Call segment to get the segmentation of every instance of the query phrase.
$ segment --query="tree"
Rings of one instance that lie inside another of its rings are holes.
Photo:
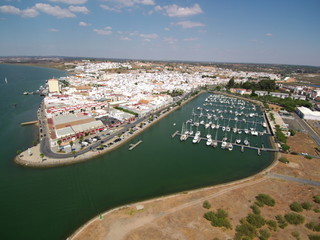
[[[229,81],[227,85],[227,88],[232,88],[235,84],[234,77],[232,77]]]
[[[58,138],[57,143],[59,146],[60,149],[62,141],[60,138],[59,140]]]
[[[291,147],[286,144],[282,144],[281,146],[283,151],[286,151],[284,152],[289,151],[290,148]]]
[[[71,141],[69,143],[71,147],[72,149],[72,147],[74,143],[75,142]]]
[[[43,162],[44,154],[42,153],[40,153],[40,156]]]

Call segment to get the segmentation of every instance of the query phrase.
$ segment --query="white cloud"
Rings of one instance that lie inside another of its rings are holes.
[[[169,37],[167,38],[162,39],[169,44],[174,44],[178,42],[178,39]]]
[[[39,13],[36,9],[32,8],[29,8],[21,11],[21,16],[27,18],[31,18],[36,17],[40,14]]]
[[[111,11],[117,12],[121,12],[122,11],[116,8],[109,7],[108,5],[102,4],[101,3],[100,7],[106,10]]]
[[[35,6],[36,9],[49,15],[56,16],[54,17],[61,18],[70,18],[75,17],[77,16],[70,11],[71,10],[60,8],[62,7],[56,6],[52,6],[49,4],[37,3]]]
[[[10,5],[2,5],[4,6],[0,6],[0,11],[1,13],[12,14],[19,15],[21,11],[20,9]]]
[[[58,3],[73,4],[83,4],[87,2],[87,0],[50,0],[48,1]]]
[[[180,26],[185,29],[189,28],[200,27],[205,26],[205,24],[199,22],[185,21],[179,21],[181,22],[170,23],[175,26]]]
[[[162,7],[160,6],[156,6],[155,9],[157,11],[164,11],[167,16],[172,17],[187,17],[203,13],[203,12],[199,4],[195,4],[191,7],[181,7],[175,4],[171,5],[167,5]]]
[[[197,38],[187,38],[183,39],[183,41],[196,41],[200,39]]]
[[[120,5],[122,5],[126,7],[131,7],[137,4],[146,5],[155,5],[155,1],[153,0],[114,0],[111,2],[114,2]]]
[[[125,41],[130,41],[131,39],[127,37],[120,37],[120,40]]]
[[[59,32],[59,30],[54,28],[49,28],[48,31],[53,32]]]
[[[89,12],[89,10],[84,6],[69,6],[69,10],[73,12],[79,12],[84,14],[88,14]]]
[[[170,31],[170,28],[167,27],[163,29],[166,31]]]
[[[266,33],[265,36],[266,36],[270,37],[274,35],[271,33]]]
[[[3,5],[5,6],[0,6],[0,12],[3,13],[16,15],[20,15],[21,17],[28,18],[32,18],[38,16],[39,14],[37,10],[33,8],[29,8],[24,10],[20,10],[20,9],[10,5]]]
[[[105,0],[108,1],[111,5],[112,6],[108,5],[102,4],[99,6],[104,9],[109,11],[120,12],[122,8],[129,8],[133,7],[137,5],[155,5],[155,0]]]
[[[154,39],[158,38],[158,35],[154,33],[152,34],[140,34],[138,35],[142,38],[149,39]]]
[[[112,28],[110,27],[106,27],[102,29],[93,29],[93,31],[100,35],[110,35],[112,34],[112,30],[111,32]]]
[[[86,27],[86,26],[90,26],[92,24],[84,22],[79,22],[79,26]]]

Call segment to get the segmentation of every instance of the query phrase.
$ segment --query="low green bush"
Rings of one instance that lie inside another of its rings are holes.
[[[258,207],[260,206],[258,206],[255,204],[250,207],[252,210],[254,214],[260,214],[261,212],[260,208]]]
[[[255,214],[248,214],[248,216],[246,218],[247,222],[254,226],[254,227],[259,228],[260,228],[265,225],[266,221],[265,220],[261,215]]]
[[[320,235],[308,235],[309,240],[320,240]]]
[[[290,162],[289,161],[287,158],[283,157],[279,158],[279,161],[286,164]]]
[[[203,202],[203,208],[210,209],[211,207],[211,205],[207,200]]]
[[[302,212],[303,210],[303,209],[300,203],[296,202],[294,202],[290,204],[290,209],[293,211],[298,212]]]
[[[267,220],[266,223],[267,224],[269,229],[272,231],[276,231],[277,229],[277,222],[273,220]]]
[[[320,204],[320,195],[317,195],[313,197],[314,201],[315,202]]]
[[[260,233],[259,238],[261,240],[268,240],[269,239],[271,235],[269,231],[265,229],[262,229],[258,232]]]
[[[279,215],[275,216],[275,217],[278,223],[278,226],[282,229],[283,229],[288,226],[288,225],[285,219],[282,215]]]
[[[316,232],[320,232],[320,223],[310,222],[306,224],[306,227],[311,230]]]
[[[308,202],[305,202],[301,203],[302,208],[306,210],[311,210],[312,208],[312,204]]]
[[[284,216],[286,220],[289,224],[298,225],[303,223],[305,219],[302,215],[295,213],[287,213],[289,214],[285,214],[285,216]]]
[[[265,205],[270,206],[274,206],[275,204],[275,200],[270,196],[266,194],[258,194],[260,195],[256,196],[257,201],[264,204]]]
[[[204,214],[204,218],[211,222],[211,225],[217,227],[224,227],[228,229],[232,229],[232,226],[228,218],[228,214],[225,210],[221,209],[218,209],[216,213],[212,211],[210,211]]]
[[[256,237],[257,235],[257,231],[255,227],[250,224],[246,223],[244,223],[242,224],[237,226],[236,229],[236,233],[234,239],[235,240],[241,240],[248,239],[250,240]]]

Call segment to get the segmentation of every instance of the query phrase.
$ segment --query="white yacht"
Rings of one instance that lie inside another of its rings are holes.
[[[207,139],[206,145],[209,146],[212,144],[212,140],[211,137]]]

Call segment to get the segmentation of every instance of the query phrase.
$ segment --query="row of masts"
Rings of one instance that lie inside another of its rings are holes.
[[[252,104],[250,107],[246,107],[246,102],[242,100],[237,100],[233,99],[231,100],[227,97],[219,95],[216,97],[211,97],[215,95],[212,95],[205,99],[206,103],[203,105],[213,105],[218,108],[210,109],[200,107],[196,108],[201,112],[196,114],[193,108],[192,113],[193,119],[190,119],[182,124],[181,133],[175,132],[180,135],[180,140],[185,142],[188,138],[192,138],[192,143],[198,143],[202,140],[205,140],[207,146],[211,146],[215,148],[221,143],[221,148],[231,151],[233,150],[233,146],[240,146],[242,151],[244,151],[244,147],[256,148],[260,154],[261,148],[250,146],[250,143],[247,137],[242,140],[240,134],[244,133],[248,135],[257,136],[266,134],[267,130],[259,131],[257,129],[257,125],[261,125],[266,128],[267,126],[264,121],[258,121],[256,117],[262,117],[264,116],[252,111],[256,111],[256,106]],[[206,137],[201,137],[201,133],[198,129],[201,125],[208,130]],[[254,117],[253,121],[238,117],[243,115],[246,117]],[[222,131],[223,135],[222,139],[218,141],[218,132]],[[215,136],[213,139],[209,129],[215,130]],[[228,106],[224,105],[214,104],[211,103],[218,103],[229,104]],[[227,136],[229,131],[232,137],[228,140]],[[229,126],[231,121],[234,121],[233,127]],[[233,135],[236,135],[234,142],[232,140]],[[222,115],[225,113],[229,114],[228,117]],[[247,126],[240,127],[244,122]],[[193,127],[197,127],[194,134]],[[204,110],[207,114],[202,114]],[[234,115],[233,119],[230,115]],[[228,123],[226,126],[226,119]]]

